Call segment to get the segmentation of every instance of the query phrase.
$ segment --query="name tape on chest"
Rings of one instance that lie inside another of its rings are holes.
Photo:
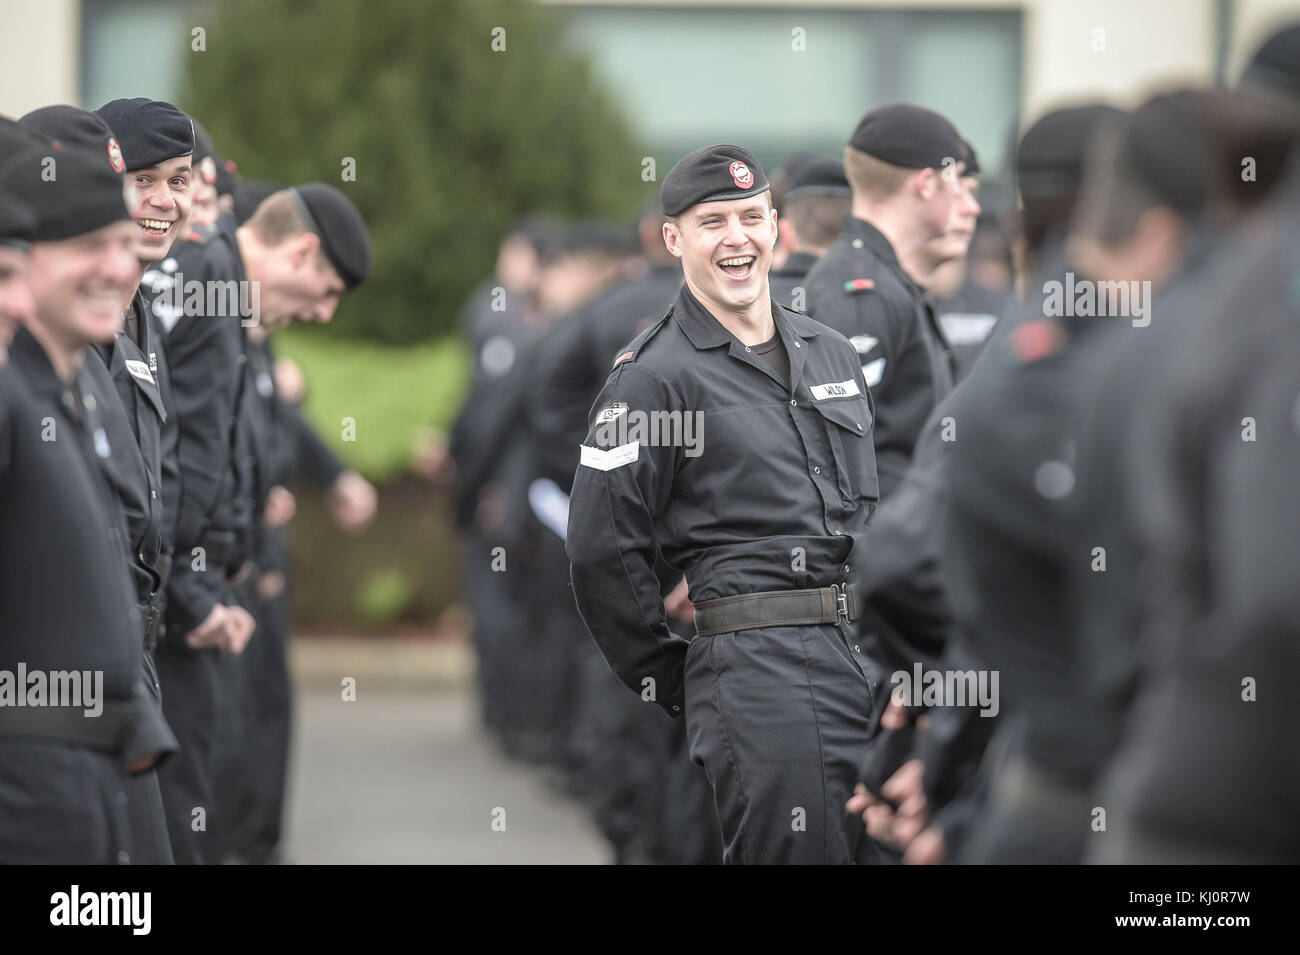
[[[133,359],[125,359],[125,365],[126,369],[133,377],[151,384],[155,383],[150,371],[149,365],[142,361]]]
[[[638,461],[640,442],[633,441],[623,445],[607,450],[581,445],[580,465],[602,471],[608,471]]]
[[[852,378],[842,382],[817,385],[812,385],[809,390],[816,400],[822,400],[855,396],[862,394],[857,379]]]

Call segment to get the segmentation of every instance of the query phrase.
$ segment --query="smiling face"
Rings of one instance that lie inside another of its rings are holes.
[[[126,205],[136,225],[135,253],[138,261],[145,263],[161,261],[185,228],[190,214],[192,198],[191,187],[192,172],[190,156],[168,160],[156,166],[127,172],[124,177]]]
[[[30,256],[28,278],[35,305],[35,320],[65,347],[80,347],[92,342],[110,342],[122,324],[122,304],[134,288],[138,266],[134,251],[138,226],[133,222],[122,220],[89,233],[66,240],[33,243]]]
[[[777,235],[776,213],[770,204],[770,193],[764,192],[756,196],[740,199],[698,203],[663,225],[663,237],[669,252],[681,260],[686,280],[693,293],[707,306],[740,313],[768,296],[768,276]]]
[[[294,319],[302,321],[329,322],[347,288],[321,249],[319,237],[312,233],[304,233],[269,249],[259,268],[260,323],[272,327],[281,326]]]

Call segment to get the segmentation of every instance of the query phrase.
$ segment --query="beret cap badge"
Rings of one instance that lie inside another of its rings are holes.
[[[753,173],[744,162],[738,160],[731,163],[730,168],[730,173],[735,183],[739,188],[746,189],[753,185]]]

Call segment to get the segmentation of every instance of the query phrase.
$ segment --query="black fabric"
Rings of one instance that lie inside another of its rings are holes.
[[[120,220],[129,219],[123,194],[122,180],[100,156],[82,149],[69,149],[52,155],[49,149],[31,148],[10,159],[0,171],[6,190],[33,210],[38,221],[27,236],[33,241],[55,241],[89,233]]]
[[[955,375],[952,351],[923,293],[902,268],[888,239],[870,223],[849,215],[839,238],[806,276],[809,315],[846,336],[856,350],[876,407],[875,442],[882,497],[887,497],[899,483],[927,417],[953,386]]]
[[[783,200],[783,208],[790,202],[796,199],[817,196],[849,196],[851,191],[842,162],[818,156],[798,165],[790,177],[789,184]]]
[[[104,156],[113,171],[118,174],[125,172],[126,168],[120,145],[111,128],[103,118],[92,112],[68,105],[54,105],[35,110],[23,116],[19,122],[50,140],[55,149],[80,148]]]
[[[313,229],[321,240],[322,250],[348,289],[354,289],[365,280],[371,269],[373,256],[369,234],[363,218],[352,201],[336,188],[323,183],[308,183],[294,189],[313,222]]]
[[[1074,195],[1078,193],[1082,179],[1085,158],[1089,145],[1100,131],[1123,116],[1123,112],[1112,106],[1093,104],[1050,111],[1041,117],[1024,132],[1017,147],[1016,160],[1017,186],[1024,201]]]
[[[773,368],[783,382],[788,384],[790,376],[790,360],[781,341],[780,335],[774,332],[773,337],[766,342],[753,346],[754,353]]]
[[[768,191],[769,184],[765,173],[751,152],[739,146],[722,144],[703,148],[686,155],[675,164],[664,179],[660,191],[661,210],[666,216],[676,216],[697,203],[745,198]]]
[[[791,252],[780,268],[769,272],[769,288],[772,299],[778,303],[794,310],[807,313],[808,309],[807,276],[819,258],[811,253]]]
[[[947,162],[964,161],[968,155],[968,146],[951,122],[937,112],[909,103],[897,103],[874,109],[862,117],[849,140],[849,146],[889,164],[907,168],[943,168]]]
[[[195,145],[194,125],[187,115],[170,103],[143,98],[111,100],[95,111],[112,129],[120,144],[127,171],[134,171],[151,168],[169,160],[191,155]]]
[[[575,594],[585,622],[617,674],[639,694],[647,677],[656,685],[656,701],[669,715],[681,715],[686,641],[669,631],[654,567],[657,546],[668,564],[686,574],[694,601],[754,592],[826,586],[842,580],[854,541],[866,525],[877,496],[871,435],[872,413],[852,348],[838,335],[799,314],[777,307],[774,319],[792,360],[791,383],[782,383],[683,288],[671,312],[631,343],[631,356],[618,363],[593,408],[592,425],[575,478],[569,515],[568,546]],[[657,411],[702,421],[703,439],[689,458],[685,441],[635,444],[636,456],[614,467],[600,467],[619,442],[619,422],[648,419]]]

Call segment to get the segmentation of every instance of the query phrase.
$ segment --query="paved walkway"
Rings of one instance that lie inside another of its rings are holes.
[[[292,768],[288,832],[288,861],[299,863],[605,863],[611,855],[581,806],[547,788],[535,768],[507,759],[477,724],[475,696],[458,680],[423,686],[358,676],[356,702],[344,702],[339,681],[323,681],[318,664],[298,689],[296,751]],[[295,646],[295,666],[303,674],[301,646]]]

